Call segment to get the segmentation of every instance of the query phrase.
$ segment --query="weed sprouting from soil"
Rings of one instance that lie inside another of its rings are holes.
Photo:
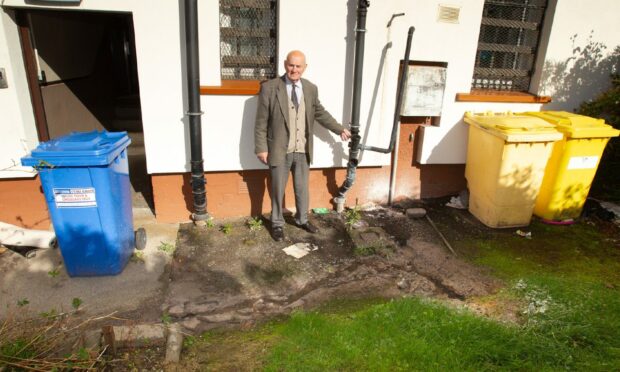
[[[77,298],[73,298],[72,303],[72,307],[77,311],[82,304],[83,304],[83,300],[79,298],[75,297]]]
[[[232,224],[228,223],[225,224],[224,224],[220,227],[220,231],[226,235],[228,235],[232,232],[233,228]]]
[[[164,242],[162,241],[158,248],[159,251],[163,252],[168,255],[170,255],[174,254],[175,248],[176,247],[172,244],[167,242]]]
[[[131,262],[139,263],[143,263],[145,262],[144,253],[140,251],[134,251],[131,257],[130,258]]]
[[[263,222],[261,218],[259,217],[252,217],[254,218],[250,218],[246,223],[246,224],[251,231],[258,231],[262,230],[263,226]]]
[[[60,274],[60,267],[57,267],[49,271],[48,272],[47,274],[52,278],[55,278],[59,276]]]
[[[353,225],[360,221],[362,217],[361,211],[359,206],[355,206],[355,207],[345,210],[344,215],[345,221],[345,225],[348,229],[352,229]]]
[[[171,324],[172,320],[172,319],[171,315],[166,312],[164,312],[161,317],[161,321],[164,325],[168,325]]]
[[[377,249],[373,246],[358,246],[354,248],[354,254],[357,256],[369,256],[374,255],[377,251]]]

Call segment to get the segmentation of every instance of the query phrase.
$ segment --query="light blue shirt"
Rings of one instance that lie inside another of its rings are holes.
[[[303,96],[303,91],[302,86],[301,79],[295,83],[297,96],[298,100],[297,104],[301,104],[301,103]],[[291,99],[292,89],[293,82],[285,75],[285,80],[286,88],[289,99]]]

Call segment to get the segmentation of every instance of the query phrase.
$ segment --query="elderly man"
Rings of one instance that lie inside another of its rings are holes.
[[[299,51],[291,51],[284,62],[285,72],[283,76],[264,82],[261,86],[258,102],[255,127],[255,152],[259,160],[270,167],[271,179],[271,201],[272,209],[271,216],[272,236],[275,241],[281,241],[284,237],[283,227],[284,223],[282,208],[285,188],[288,180],[289,170],[293,175],[296,209],[295,221],[297,226],[311,233],[315,233],[319,230],[308,221],[309,196],[308,189],[309,166],[311,162],[314,125],[315,121],[341,137],[344,142],[352,135],[330,115],[320,103],[316,86],[302,77],[307,65],[305,55]]]

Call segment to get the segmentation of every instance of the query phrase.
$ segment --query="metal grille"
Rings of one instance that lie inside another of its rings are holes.
[[[275,77],[277,73],[277,0],[220,0],[220,38],[221,76],[223,80],[263,80]]]
[[[547,0],[486,0],[484,7],[472,86],[473,89],[486,89],[512,91],[528,91],[538,46],[545,9],[547,5]]]

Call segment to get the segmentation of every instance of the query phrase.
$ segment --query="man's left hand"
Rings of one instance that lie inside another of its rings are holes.
[[[347,141],[351,138],[351,134],[349,130],[345,129],[343,129],[343,130],[340,135],[340,136],[343,141]]]

